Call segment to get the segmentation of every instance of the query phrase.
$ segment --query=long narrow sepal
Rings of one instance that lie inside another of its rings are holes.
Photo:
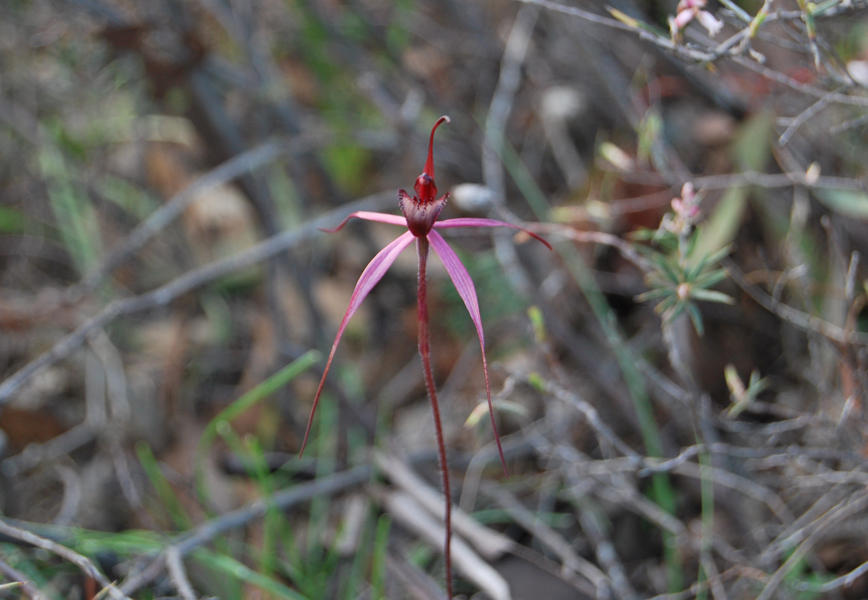
[[[552,248],[548,241],[536,234],[522,227],[506,222],[497,220],[481,218],[454,218],[435,222],[433,227],[436,229],[443,229],[465,227],[507,227],[519,230],[531,236],[544,244],[550,251]]]
[[[341,323],[329,355],[323,375],[316,392],[300,452],[302,456],[306,446],[317,406],[322,390],[339,342],[348,322],[371,290],[382,278],[401,252],[409,246],[415,237],[408,231],[400,236],[381,250],[369,263],[358,280],[345,315]]]
[[[474,284],[468,272],[457,255],[448,245],[440,234],[432,230],[427,237],[431,245],[443,263],[458,292],[465,304],[478,334],[481,350],[487,400],[496,443],[505,475],[508,475],[505,463],[501,443],[494,416],[491,396],[490,385],[481,315]]]
[[[357,218],[365,220],[374,221],[401,226],[408,226],[405,217],[398,215],[390,215],[376,212],[364,211],[357,211],[347,216],[339,225],[332,229],[320,228],[321,231],[328,233],[334,233],[342,229],[348,222],[351,218]]]

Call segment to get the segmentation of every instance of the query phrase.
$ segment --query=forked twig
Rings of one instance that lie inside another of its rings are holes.
[[[180,552],[176,546],[170,546],[166,551],[166,563],[170,578],[180,596],[185,600],[197,600],[197,597],[187,577],[183,563],[183,559]]]

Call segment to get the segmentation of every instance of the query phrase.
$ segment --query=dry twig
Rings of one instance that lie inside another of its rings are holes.
[[[167,568],[173,584],[183,600],[196,600],[197,597],[187,577],[180,551],[175,546],[171,546],[165,550]]]
[[[175,537],[169,545],[182,557],[198,547],[207,543],[225,531],[242,526],[255,519],[263,517],[270,508],[283,510],[322,494],[331,494],[362,483],[370,477],[371,469],[367,466],[361,466],[304,484],[293,486],[275,493],[269,501],[257,500],[243,507],[208,521],[185,533]],[[126,594],[132,594],[159,577],[167,567],[165,555],[161,553],[144,570],[124,581],[120,588]]]
[[[14,583],[10,584],[0,584],[0,591],[9,587],[13,587],[16,583],[20,586],[23,593],[33,600],[49,600],[48,596],[42,593],[28,577],[23,573],[16,569],[0,558],[0,573]]]
[[[123,593],[118,590],[97,568],[88,558],[64,546],[53,541],[12,525],[0,517],[0,533],[20,541],[52,553],[77,566],[84,574],[98,582],[112,599],[119,600],[131,600]]]
[[[210,263],[187,273],[153,291],[134,297],[114,301],[93,317],[56,343],[52,348],[20,369],[0,384],[0,408],[9,401],[22,385],[41,369],[67,357],[81,345],[93,331],[100,329],[118,317],[135,313],[166,305],[178,297],[211,281],[266,260],[299,244],[310,239],[320,229],[336,225],[349,213],[361,210],[374,210],[383,206],[388,201],[394,202],[394,194],[379,193],[344,206],[309,222],[299,228],[273,236],[246,250],[228,258]]]

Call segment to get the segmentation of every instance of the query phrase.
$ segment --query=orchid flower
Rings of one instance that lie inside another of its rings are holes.
[[[489,377],[480,309],[474,285],[466,268],[437,230],[462,227],[509,227],[524,231],[551,248],[547,242],[535,234],[507,222],[481,218],[459,218],[436,221],[449,196],[448,192],[437,200],[437,189],[434,179],[433,145],[434,133],[441,123],[451,121],[444,115],[436,121],[431,131],[427,159],[423,173],[416,180],[414,186],[416,195],[411,197],[404,189],[398,189],[398,204],[404,216],[364,211],[354,212],[333,230],[324,230],[331,233],[340,230],[352,217],[404,227],[408,230],[384,248],[371,260],[359,278],[331,349],[322,378],[316,391],[302,446],[302,454],[307,443],[316,408],[339,342],[348,322],[364,299],[402,252],[415,240],[418,259],[418,346],[422,361],[427,391],[433,412],[445,502],[445,518],[446,538],[444,550],[447,592],[452,598],[451,567],[451,498],[445,446],[435,385],[430,362],[429,323],[427,300],[427,259],[430,245],[441,259],[468,311],[476,329],[482,353],[482,361],[488,405],[500,459],[505,473],[506,467],[493,413]]]

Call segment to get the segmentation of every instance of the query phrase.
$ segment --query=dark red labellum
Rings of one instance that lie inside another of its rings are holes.
[[[448,193],[435,201],[424,202],[415,196],[410,197],[405,190],[401,189],[398,192],[399,207],[407,220],[408,228],[413,235],[417,237],[424,237],[428,235],[437,219],[449,196]]]
[[[434,133],[439,125],[444,122],[451,122],[448,116],[442,116],[434,125],[431,131],[429,142],[428,156],[424,171],[417,179],[414,185],[416,196],[410,197],[404,189],[398,190],[399,207],[407,220],[408,228],[415,237],[425,237],[431,230],[449,196],[448,193],[436,200],[437,188],[434,179],[433,146]]]

